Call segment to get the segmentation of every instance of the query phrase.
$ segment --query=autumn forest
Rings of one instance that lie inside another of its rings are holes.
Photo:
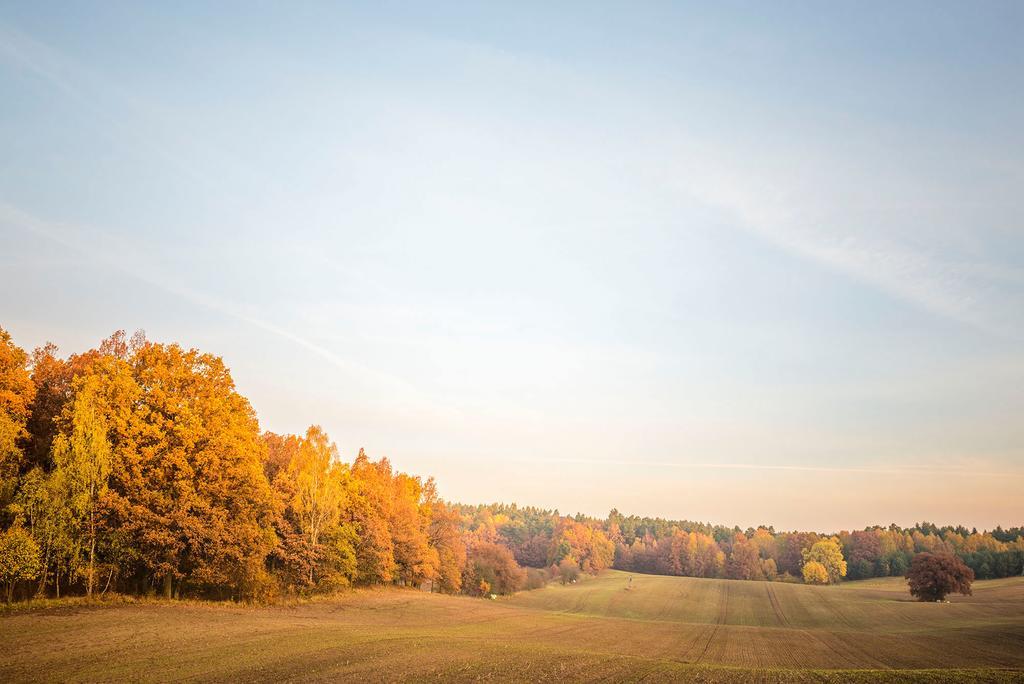
[[[237,392],[225,361],[211,354],[118,331],[95,348],[63,357],[52,344],[27,352],[0,329],[0,578],[7,600],[112,593],[255,601],[333,591],[350,586],[392,584],[480,596],[506,594],[613,569],[664,575],[829,584],[844,580],[905,575],[915,555],[923,552],[958,556],[980,580],[1021,574],[1024,569],[1024,529],[982,531],[922,523],[908,529],[893,525],[850,531],[778,531],[768,525],[749,530],[681,520],[653,519],[612,511],[603,519],[511,504],[470,505],[442,500],[432,479],[396,471],[386,458],[373,458],[362,450],[350,460],[316,424],[299,436],[261,432],[254,408]]]

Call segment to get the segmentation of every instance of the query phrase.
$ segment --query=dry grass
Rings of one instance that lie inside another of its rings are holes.
[[[645,576],[613,572],[569,587],[553,586],[497,602],[395,589],[355,591],[329,601],[272,607],[116,601],[96,608],[68,603],[58,608],[15,612],[0,618],[0,681],[192,680],[207,681],[360,679],[373,681],[411,679],[591,680],[802,681],[1020,681],[1024,676],[1024,578],[977,583],[974,597],[958,597],[948,604],[922,604],[908,600],[901,580],[879,580],[824,587]]]

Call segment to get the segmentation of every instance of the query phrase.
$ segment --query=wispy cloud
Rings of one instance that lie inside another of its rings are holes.
[[[913,187],[914,181],[903,179],[898,187],[890,188],[897,181],[866,178],[859,172],[840,172],[840,156],[837,152],[802,150],[803,160],[800,168],[787,168],[787,155],[779,148],[776,161],[754,160],[743,164],[741,154],[711,147],[696,140],[685,140],[679,144],[679,160],[672,167],[674,188],[725,213],[734,223],[800,257],[852,277],[933,314],[996,337],[1024,341],[1024,319],[1022,312],[1024,269],[1012,265],[979,261],[958,253],[956,245],[940,245],[939,232],[928,222],[946,207],[942,186]],[[882,186],[877,198],[846,198],[844,186]],[[985,237],[986,225],[961,226],[960,234]],[[865,201],[871,204],[872,221],[859,220]],[[894,206],[892,195],[906,192],[905,206]],[[909,235],[914,237],[913,244],[902,238]]]

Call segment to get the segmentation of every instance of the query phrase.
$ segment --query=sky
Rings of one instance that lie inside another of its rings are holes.
[[[442,497],[467,502],[507,501],[604,516],[608,510],[727,524],[827,531],[923,520],[988,528],[1024,524],[1024,56],[1022,3],[344,3],[0,3],[0,322],[25,349],[53,340],[64,353],[83,351],[119,328],[221,355],[267,430],[298,433],[320,423],[349,459],[361,448],[407,472],[436,477]]]

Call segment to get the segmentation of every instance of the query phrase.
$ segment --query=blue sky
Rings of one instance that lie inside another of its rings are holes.
[[[813,4],[528,4],[366,3],[340,7],[302,3],[177,4],[5,3],[0,9],[0,321],[25,348],[50,340],[72,353],[123,327],[222,354],[268,430],[294,432],[322,423],[345,454],[387,455],[402,469],[437,476],[443,496],[468,501],[505,500],[603,514],[609,509],[739,524],[827,529],[923,519],[976,525],[1021,524],[1024,446],[1024,50],[1018,38],[1024,11],[1018,3]]]

